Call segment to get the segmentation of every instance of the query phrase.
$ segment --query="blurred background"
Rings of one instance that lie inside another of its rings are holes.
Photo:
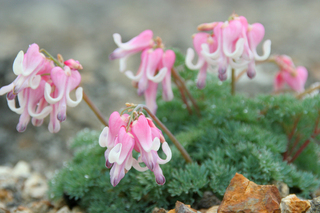
[[[44,0],[12,1],[0,0],[0,87],[11,83],[15,77],[12,71],[12,64],[17,53],[21,50],[26,51],[29,44],[35,43],[55,56],[59,53],[66,59],[72,58],[80,61],[84,68],[81,72],[82,76],[82,86],[92,100],[107,118],[112,112],[123,107],[125,102],[143,103],[143,98],[137,96],[136,90],[132,89],[130,80],[119,72],[119,61],[108,61],[108,56],[116,47],[112,37],[112,33],[120,33],[124,42],[130,39],[146,29],[152,29],[155,36],[160,36],[167,47],[177,47],[184,53],[192,44],[191,35],[195,33],[197,25],[204,22],[225,21],[233,12],[246,17],[249,23],[259,22],[263,24],[266,32],[264,40],[271,39],[272,43],[272,54],[286,54],[292,57],[296,66],[303,65],[310,71],[307,85],[320,80],[320,1],[279,0],[261,1],[236,0],[222,1],[193,1],[189,0],[161,1],[152,0],[118,1]],[[0,165],[14,165],[17,161],[22,160],[29,162],[34,169],[48,176],[52,176],[52,171],[62,166],[63,162],[71,158],[73,154],[68,147],[71,138],[81,129],[88,128],[101,131],[103,127],[83,101],[77,108],[68,109],[67,120],[62,123],[60,132],[56,134],[49,133],[47,129],[48,120],[40,127],[33,127],[30,123],[25,133],[18,133],[15,128],[20,116],[10,111],[3,95],[0,99]],[[251,96],[260,92],[271,93],[273,89],[273,77],[277,70],[277,66],[270,64],[259,66],[257,76],[252,81],[244,76],[237,85],[237,90]],[[132,58],[128,68],[137,70],[140,59]],[[261,54],[261,44],[257,49]]]

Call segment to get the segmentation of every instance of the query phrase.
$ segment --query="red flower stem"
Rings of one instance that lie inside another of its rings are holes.
[[[149,115],[160,127],[168,136],[170,139],[180,152],[187,163],[191,163],[192,161],[191,157],[189,155],[182,145],[179,142],[174,136],[166,127],[149,109],[149,108],[143,105],[143,108]]]
[[[289,154],[288,153],[290,144],[293,136],[296,130],[298,123],[300,119],[300,115],[295,119],[294,124],[292,130],[288,135],[288,140],[286,152],[283,155],[283,160],[286,160]]]
[[[198,116],[201,117],[200,109],[199,108],[196,102],[196,100],[195,100],[186,86],[183,80],[176,70],[173,67],[172,70],[172,74],[175,79],[180,82],[180,84],[186,93],[188,97],[192,103]]]
[[[102,114],[99,110],[93,103],[89,98],[83,90],[83,99],[87,104],[91,110],[92,110],[99,120],[103,125],[108,126],[108,122],[105,119]]]
[[[294,143],[290,150],[287,154],[287,157],[291,155],[298,144],[300,140],[300,133],[296,138]]]
[[[192,110],[189,105],[184,92],[183,89],[178,81],[174,78],[174,81],[178,88],[180,92],[181,96],[182,99],[186,106],[189,113],[190,114],[192,114]]]
[[[235,84],[236,82],[235,69],[232,68],[231,75],[232,73],[231,78],[231,95],[235,95]]]
[[[310,138],[305,141],[304,143],[298,150],[292,158],[288,163],[290,163],[294,162],[294,161],[301,153],[307,146],[311,141],[311,139],[314,139],[320,132],[320,130],[318,130],[318,126],[320,119],[320,111],[317,113],[319,113],[316,121],[314,130]]]

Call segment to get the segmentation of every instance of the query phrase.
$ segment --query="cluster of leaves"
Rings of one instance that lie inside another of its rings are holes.
[[[167,208],[172,208],[176,200],[180,200],[191,205],[202,196],[204,191],[212,191],[221,199],[232,177],[238,172],[258,184],[269,184],[273,181],[283,181],[306,197],[320,185],[319,156],[319,146],[313,141],[301,155],[294,164],[289,164],[283,160],[282,154],[287,150],[288,136],[294,127],[294,120],[300,119],[292,137],[301,139],[300,145],[312,135],[320,104],[320,97],[308,98],[302,101],[296,99],[290,95],[282,95],[276,96],[264,95],[254,98],[248,98],[241,95],[230,96],[230,82],[221,83],[214,77],[209,77],[206,88],[199,91],[183,69],[183,58],[178,55],[176,65],[181,68],[181,75],[187,78],[187,83],[193,95],[197,100],[200,106],[202,114],[201,119],[194,115],[189,115],[182,102],[178,99],[179,95],[178,89],[174,89],[175,99],[170,102],[158,101],[158,110],[157,115],[160,119],[174,134],[191,156],[194,162],[187,165],[178,151],[167,138],[172,150],[173,156],[170,162],[161,166],[167,181],[162,187],[156,184],[153,173],[149,171],[139,173],[132,168],[115,188],[110,183],[109,171],[105,167],[104,153],[105,149],[98,145],[99,132],[86,130],[79,133],[75,138],[72,147],[75,151],[74,158],[61,169],[50,182],[50,198],[59,198],[64,195],[75,200],[90,212],[150,212],[155,206]]]

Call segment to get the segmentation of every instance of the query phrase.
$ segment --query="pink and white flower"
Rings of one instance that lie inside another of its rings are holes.
[[[13,71],[18,77],[10,84],[0,88],[0,95],[3,95],[7,93],[7,99],[9,107],[11,110],[21,115],[16,129],[20,132],[24,131],[32,116],[32,124],[35,126],[39,126],[43,123],[43,119],[50,114],[49,131],[54,133],[60,131],[60,122],[66,120],[66,107],[68,106],[73,107],[79,104],[82,99],[82,87],[77,88],[81,80],[81,77],[77,69],[82,69],[81,64],[77,61],[70,59],[65,62],[66,66],[63,69],[59,67],[55,67],[53,62],[45,57],[39,50],[39,46],[36,44],[31,44],[25,54],[21,50],[18,54],[13,63]],[[69,93],[76,88],[76,101],[73,101],[70,97]],[[16,108],[15,101],[17,95],[20,108]]]
[[[150,119],[141,114],[136,120],[132,121],[129,120],[129,115],[125,114],[120,116],[118,112],[111,113],[109,120],[109,127],[105,127],[101,134],[100,133],[99,142],[100,146],[108,148],[105,153],[106,165],[107,168],[111,168],[110,175],[111,185],[116,186],[124,176],[126,172],[130,170],[132,166],[137,170],[142,172],[149,169],[155,174],[156,182],[161,185],[165,183],[165,178],[159,165],[160,164],[164,164],[170,161],[172,154],[170,149],[161,132]],[[157,152],[159,149],[162,142],[162,149],[166,155],[166,159],[162,159],[158,156]],[[141,155],[136,159],[132,157],[132,153],[133,149]],[[139,166],[142,162],[147,166],[144,167]]]
[[[260,57],[256,51],[257,45],[261,42],[264,35],[264,27],[259,22],[251,25],[248,24],[246,18],[242,16],[238,17],[234,16],[229,21],[223,22],[206,23],[199,26],[198,29],[207,31],[209,30],[213,30],[213,34],[211,34],[204,32],[197,33],[193,38],[194,47],[198,55],[198,61],[195,65],[192,63],[194,56],[194,52],[190,47],[187,52],[186,61],[187,67],[194,70],[200,69],[197,81],[197,85],[200,89],[204,87],[207,71],[214,71],[218,72],[218,76],[221,81],[226,80],[228,71],[232,69],[239,70],[247,69],[247,75],[251,78],[255,76],[255,61],[266,60],[270,54],[271,40],[266,40],[263,46],[264,54]]]
[[[153,37],[153,32],[150,30],[145,30],[137,36],[133,38],[129,41],[125,43],[122,43],[121,35],[117,33],[113,34],[113,37],[115,42],[118,46],[118,48],[116,49],[110,54],[109,59],[112,60],[116,59],[120,59],[120,70],[121,72],[125,71],[126,67],[126,60],[129,56],[133,54],[141,51],[147,48],[151,48],[154,44]]]
[[[111,60],[119,58],[120,60],[120,71],[125,72],[126,76],[132,80],[137,87],[138,95],[145,95],[146,105],[155,113],[157,109],[156,98],[158,83],[162,82],[163,94],[162,93],[163,99],[167,101],[172,100],[173,96],[171,85],[171,70],[175,61],[175,53],[171,50],[163,51],[162,45],[158,45],[153,49],[154,43],[152,39],[153,34],[151,30],[146,30],[125,44],[121,43],[121,38],[119,34],[114,34],[114,39],[115,43],[119,46],[109,57]],[[141,51],[141,62],[140,66],[136,75],[130,70],[125,71],[125,61],[128,56]]]

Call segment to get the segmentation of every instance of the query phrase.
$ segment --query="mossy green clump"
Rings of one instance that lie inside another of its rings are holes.
[[[115,188],[110,183],[109,170],[105,168],[104,153],[105,149],[100,147],[98,143],[99,132],[84,130],[75,137],[72,147],[75,151],[73,160],[67,163],[55,176],[51,181],[49,194],[52,199],[66,195],[70,198],[77,200],[79,204],[90,212],[150,212],[156,206],[164,208],[173,208],[175,202],[179,200],[192,205],[202,196],[204,191],[212,191],[221,199],[232,177],[238,172],[258,184],[270,184],[273,180],[286,182],[290,188],[299,191],[301,196],[307,197],[320,186],[319,157],[319,145],[312,141],[292,165],[283,160],[283,153],[287,150],[288,136],[294,128],[294,122],[298,120],[295,130],[292,135],[292,141],[298,138],[300,142],[294,152],[312,135],[320,107],[320,96],[303,100],[298,100],[291,95],[262,95],[255,98],[248,98],[241,95],[230,96],[230,82],[220,82],[214,77],[208,77],[207,86],[202,90],[198,90],[192,81],[187,82],[191,92],[198,102],[201,109],[201,119],[194,115],[189,115],[179,96],[178,90],[174,89],[175,99],[170,102],[165,102],[159,99],[157,116],[167,126],[186,149],[192,158],[194,162],[188,165],[167,137],[173,155],[172,160],[161,167],[166,178],[166,182],[162,187],[156,184],[153,173],[149,171],[141,172],[131,169]],[[182,70],[181,75],[186,75]]]

